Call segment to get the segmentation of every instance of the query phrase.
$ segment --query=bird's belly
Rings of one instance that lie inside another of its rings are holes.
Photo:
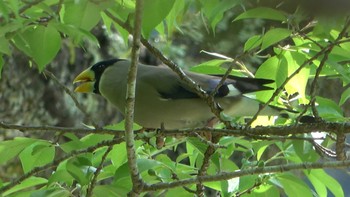
[[[146,128],[155,128],[174,129],[191,128],[207,126],[206,125],[209,120],[214,117],[209,108],[207,104],[203,101],[199,99],[195,102],[189,102],[185,100],[177,99],[179,100],[160,100],[153,105],[145,105],[138,103],[144,101],[137,100],[135,104],[135,122]]]

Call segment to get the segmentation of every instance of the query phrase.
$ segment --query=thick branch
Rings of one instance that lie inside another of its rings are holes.
[[[271,139],[280,139],[275,136],[285,136],[301,134],[309,133],[314,132],[323,132],[334,133],[336,134],[340,131],[345,134],[350,133],[350,123],[342,123],[322,122],[317,123],[309,124],[303,124],[288,126],[260,127],[245,129],[228,129],[202,128],[187,129],[165,130],[154,136],[161,136],[165,137],[170,136],[193,136],[197,137],[196,133],[201,132],[209,132],[213,134],[217,134],[227,136],[238,136],[253,137],[259,139],[270,139],[269,136],[272,136]],[[121,138],[124,134],[124,131],[120,130],[121,131],[106,129],[91,129],[71,128],[48,126],[25,126],[12,124],[8,124],[0,121],[0,128],[4,129],[8,129],[17,130],[24,132],[66,132],[86,134],[94,133],[103,134],[108,134],[115,135]],[[141,131],[135,131],[135,133],[139,133]],[[292,139],[296,139],[294,136]]]
[[[160,183],[149,185],[148,184],[144,186],[144,191],[154,191],[158,190],[167,189],[193,184],[204,182],[220,181],[224,180],[228,180],[233,178],[246,176],[254,174],[274,173],[283,172],[294,170],[312,169],[335,168],[342,168],[350,166],[350,160],[345,161],[341,161],[323,162],[312,163],[306,162],[308,163],[292,164],[280,165],[276,166],[262,167],[240,170],[233,172],[226,172],[220,173],[216,175],[211,175],[193,178],[185,179],[168,183]]]

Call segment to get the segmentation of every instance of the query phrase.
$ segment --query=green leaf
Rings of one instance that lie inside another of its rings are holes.
[[[330,195],[327,195],[327,188],[332,192],[334,196],[339,197],[344,197],[344,192],[341,185],[340,185],[338,181],[325,172],[323,169],[311,169],[313,170],[304,171],[304,172],[309,179],[310,181],[313,185],[314,186],[317,193],[320,197],[325,197]]]
[[[40,25],[38,26],[32,26],[28,27],[25,31],[16,35],[14,39],[16,46],[28,55],[32,57],[38,66],[40,72],[42,71],[48,63],[50,63],[56,55],[60,49],[61,45],[61,39],[60,35],[57,30],[53,26],[49,24],[49,25],[45,27]]]
[[[71,192],[69,190],[65,189],[62,187],[56,187],[54,188],[49,188],[35,191],[31,193],[31,197],[33,196],[38,197],[68,197],[72,196]]]
[[[291,152],[291,154],[287,155],[286,158],[292,160],[296,162],[314,162],[318,160],[319,159],[319,155],[314,151],[314,147],[313,146],[310,142],[298,140],[294,140],[293,142],[292,140],[293,147],[295,151],[295,153]],[[295,158],[294,155],[295,154],[300,158]],[[305,136],[300,136],[303,137],[309,137],[311,136],[303,135]]]
[[[93,196],[104,196],[108,197],[109,196],[118,197],[122,197],[127,196],[128,192],[129,194],[129,190],[128,188],[124,188],[119,186],[105,185],[96,185],[98,186],[94,187]]]
[[[118,144],[113,146],[113,148],[111,152],[109,153],[108,158],[110,158],[112,162],[113,165],[118,168],[122,165],[127,162],[127,155],[125,145],[126,147],[125,142]]]
[[[15,192],[17,192],[24,189],[29,188],[43,184],[46,184],[47,182],[47,180],[43,178],[39,177],[31,176],[20,183],[18,184],[14,187],[7,191],[3,193],[3,196],[6,196]]]
[[[0,1],[0,8],[1,18],[2,16],[7,24],[9,17],[9,13],[11,12],[4,1]]]
[[[246,52],[255,48],[259,46],[260,44],[261,46],[262,40],[262,36],[260,35],[256,35],[251,37],[245,42],[244,48],[244,52]]]
[[[204,143],[197,138],[191,137],[189,137],[187,141],[189,143],[190,143],[198,150],[203,154],[204,154],[208,146],[208,145]]]
[[[232,62],[231,60],[221,59],[216,59],[212,60],[209,61],[205,62],[204,62],[198,65],[194,66],[190,68],[191,71],[206,74],[225,74],[226,70],[226,69],[219,67],[223,64],[228,62]]]
[[[164,20],[169,13],[172,8],[175,1],[176,0],[165,0],[167,1],[161,0],[145,0],[144,3],[143,20],[142,27],[143,33],[146,38],[149,38],[151,33],[154,28]]]
[[[2,71],[4,63],[3,58],[3,57],[0,53],[0,80],[2,76]],[[1,163],[1,162],[0,161],[0,163]]]
[[[5,53],[3,54],[10,55],[11,53],[11,52],[9,48],[9,43],[7,39],[4,38],[6,37],[0,37],[0,53]]]
[[[275,186],[267,184],[263,184],[261,185],[255,189],[253,191],[251,194],[245,195],[247,197],[279,197],[281,196],[279,190]]]
[[[214,33],[215,33],[215,28],[217,24],[221,21],[222,21],[225,11],[229,10],[230,9],[240,3],[241,0],[221,0],[223,1],[215,0],[211,0],[209,1],[205,0],[201,0],[201,2],[203,5],[203,11],[204,13],[207,17],[211,27]]]
[[[304,183],[302,179],[298,178],[291,174],[287,173],[286,173],[276,177],[281,184],[287,196],[298,196],[309,197],[313,197],[312,192],[311,192],[309,187]]]
[[[267,86],[274,88],[274,89],[280,86],[288,76],[288,71],[287,62],[280,59],[276,56],[273,56],[266,60],[259,68],[256,73],[256,78],[260,78],[271,79],[275,81],[275,83],[270,84]],[[273,93],[273,91],[261,91],[255,93],[257,99],[263,102],[265,102],[270,99]]]
[[[342,105],[349,99],[350,95],[350,87],[349,87],[342,93],[339,103],[340,107]],[[0,67],[1,69],[1,65]]]
[[[261,50],[263,50],[280,41],[290,36],[292,32],[293,31],[283,28],[274,28],[265,33],[265,35],[263,35],[262,42]]]
[[[70,152],[74,150],[86,148],[97,144],[103,141],[113,139],[113,135],[105,134],[89,134],[80,139],[76,138],[72,138],[72,140],[59,146],[66,152]]]
[[[74,158],[69,159],[67,162],[66,166],[67,170],[70,174],[72,176],[83,186],[89,184],[91,178],[93,173],[96,169],[96,168],[92,166],[91,159],[91,155],[87,155],[85,156],[81,156]]]
[[[7,33],[10,33],[15,32],[21,29],[22,27],[23,29],[23,24],[18,20],[16,20],[3,26],[0,26],[0,37],[2,37],[7,38],[5,37]]]
[[[103,12],[102,11],[101,16],[102,20],[108,34],[112,34],[111,28],[113,23],[113,20],[109,17]]]
[[[48,183],[48,185],[50,185],[54,183],[64,183],[70,186],[73,184],[74,179],[72,175],[65,169],[58,169],[60,170],[56,170],[50,177]]]
[[[240,177],[239,186],[239,190],[242,191],[250,188],[255,184],[257,179],[258,179],[258,175],[248,175],[250,176],[246,176]]]
[[[93,1],[71,1],[67,3],[65,3],[65,8],[63,20],[65,24],[69,24],[82,29],[89,31],[94,27],[95,27],[100,20],[101,19],[100,12],[100,7],[92,2]]]
[[[339,106],[332,100],[320,97],[316,97],[316,101],[318,105],[317,104],[316,108],[320,116],[325,119],[330,121],[343,120],[344,116],[343,117],[343,112]]]
[[[26,148],[20,153],[19,157],[21,161],[24,173],[25,172],[26,173],[36,167],[42,166],[49,163],[53,161],[55,154],[55,150],[54,145],[53,147],[51,143],[48,142],[42,141],[41,142],[37,142],[32,144]]]
[[[290,95],[296,93],[297,91],[301,98],[301,103],[306,104],[307,102],[305,98],[306,97],[305,93],[309,75],[310,75],[310,69],[308,68],[303,68],[299,73],[294,76],[286,85],[285,88],[286,90]],[[290,75],[296,71],[304,62],[306,58],[302,55],[298,53],[287,51],[286,50],[283,54],[283,58],[286,60],[288,68],[288,75]]]
[[[286,21],[287,19],[286,15],[282,12],[278,10],[266,7],[260,7],[252,9],[251,9],[241,14],[234,19],[234,21],[241,20],[241,19],[256,18],[267,19],[281,21]]]
[[[194,167],[199,154],[199,152],[191,143],[187,143],[186,141],[186,149],[187,151],[185,152],[192,153],[189,155],[190,165],[190,166]]]
[[[57,30],[68,36],[72,40],[74,44],[78,44],[84,39],[85,39],[93,43],[94,44],[99,45],[99,43],[97,39],[93,34],[86,30],[75,26],[74,25],[58,23],[53,23],[53,24]]]
[[[179,31],[181,32],[181,28],[180,27],[177,23],[178,20],[184,16],[182,13],[185,8],[186,4],[185,3],[187,2],[183,1],[175,1],[173,7],[167,17],[166,20],[167,21],[168,33],[171,35],[175,28]]]
[[[341,75],[341,80],[342,78],[343,83],[347,84],[350,83],[350,79],[349,75],[350,77],[349,67],[343,65],[338,63],[331,60],[327,60],[327,65],[328,63],[330,68],[336,70],[334,71],[338,71],[336,72]]]
[[[139,170],[140,173],[153,168],[159,166],[163,165],[162,164],[161,162],[151,159],[147,159],[139,158],[141,159],[137,159],[137,163]]]
[[[1,161],[0,159],[0,164],[3,164],[9,160],[16,156],[27,147],[36,142],[40,140],[30,138],[18,137],[13,140],[5,141],[0,142],[0,155]]]
[[[182,187],[178,187],[176,188],[175,188],[167,190],[166,196],[172,197],[176,196],[187,197],[193,196],[195,195],[190,195],[188,191],[187,191]],[[191,188],[191,186],[187,187],[193,190],[195,190],[195,187],[192,186]]]

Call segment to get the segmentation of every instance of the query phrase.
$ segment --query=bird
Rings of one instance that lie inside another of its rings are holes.
[[[139,63],[138,67],[136,81],[134,115],[134,121],[144,128],[153,129],[183,129],[203,127],[207,126],[208,122],[214,119],[215,117],[207,103],[186,83],[173,71],[167,67],[146,65]],[[124,115],[126,103],[127,78],[131,60],[115,58],[98,62],[83,71],[73,80],[73,84],[79,83],[74,91],[80,93],[92,93],[99,94],[112,104]],[[272,88],[265,85],[275,82],[269,79],[229,76],[215,93],[214,99],[222,109],[223,113],[232,117],[245,116],[253,116],[259,109],[261,102],[246,96],[245,94],[260,91],[271,90]],[[223,77],[218,75],[209,75],[185,71],[185,74],[200,86],[206,93],[210,94],[214,92]],[[266,106],[258,115],[278,115],[280,110],[272,106]]]

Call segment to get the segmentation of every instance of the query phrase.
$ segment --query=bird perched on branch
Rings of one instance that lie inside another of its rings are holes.
[[[136,91],[134,121],[145,128],[158,128],[173,129],[190,128],[206,126],[207,123],[215,117],[207,103],[187,84],[180,79],[178,75],[168,68],[138,64]],[[76,92],[87,93],[93,92],[101,95],[119,109],[123,114],[125,109],[126,101],[127,76],[131,62],[124,59],[113,59],[99,62],[85,70],[74,79],[73,83],[80,83],[75,90]],[[225,114],[232,116],[253,116],[259,109],[260,102],[243,95],[247,93],[272,89],[264,85],[274,82],[271,80],[230,76],[217,91],[214,96],[215,100],[220,106]],[[194,73],[192,72],[185,72],[187,76],[197,83],[201,88],[209,94],[213,92],[218,84],[220,83],[221,77]],[[260,115],[279,115],[279,110],[273,107],[266,106],[260,113]]]

